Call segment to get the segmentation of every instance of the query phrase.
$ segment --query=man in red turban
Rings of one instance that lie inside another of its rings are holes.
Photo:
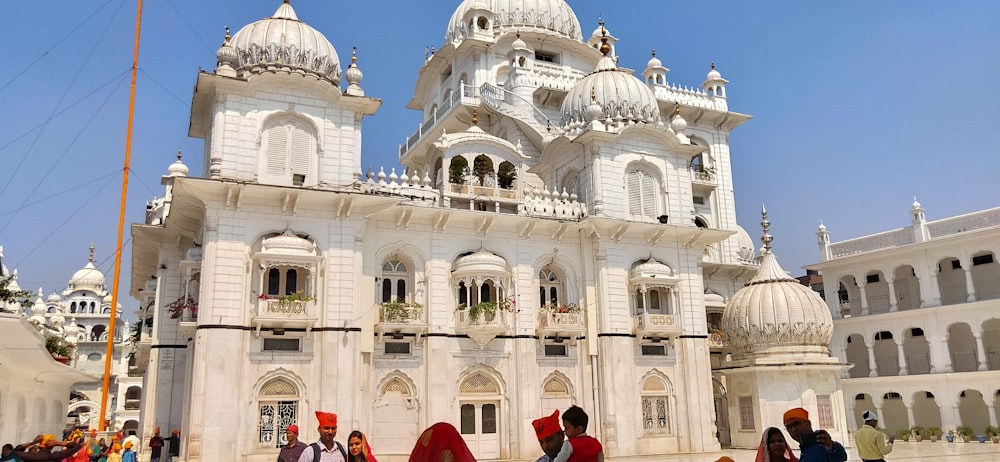
[[[426,429],[419,438],[409,458],[409,462],[477,462],[458,431],[450,423],[439,422]]]
[[[343,445],[334,439],[337,433],[337,415],[333,413],[329,413],[316,410],[315,414],[318,421],[318,431],[320,436],[319,441],[311,444],[303,451],[298,459],[298,462],[347,462],[347,452]]]
[[[560,424],[559,410],[555,410],[550,416],[540,418],[533,421],[532,424],[542,450],[545,454],[535,462],[550,462],[555,459],[563,444],[565,436]]]
[[[298,440],[299,430],[298,426],[293,424],[288,426],[286,430],[287,445],[282,446],[279,453],[278,460],[280,462],[297,462],[302,454],[308,447],[306,444]]]

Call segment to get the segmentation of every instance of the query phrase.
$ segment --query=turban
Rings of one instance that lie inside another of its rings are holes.
[[[172,430],[172,435],[177,436],[178,436],[180,435],[180,431],[175,429],[176,430]]]
[[[877,416],[873,411],[869,410],[864,412],[862,417],[864,421],[869,421],[878,420]]]
[[[320,426],[329,427],[333,427],[337,426],[337,415],[333,413],[329,413],[317,411],[315,413]]]
[[[120,451],[121,450],[121,446],[119,443],[115,442],[116,443],[113,443],[111,450],[116,453]]]
[[[289,425],[286,430],[289,432],[291,432],[297,435],[299,434],[299,430],[298,426],[293,424],[294,425]]]
[[[160,426],[156,426],[154,432],[155,433],[157,434],[161,432]]]
[[[561,429],[559,418],[559,410],[557,410],[549,416],[537,419],[532,422],[537,438],[540,441],[545,439],[554,434],[558,433]]]
[[[90,432],[90,436],[91,438],[95,438],[97,435],[97,431],[92,429]]]
[[[731,457],[727,456],[723,456],[718,459],[714,462],[736,462]]]
[[[784,413],[783,418],[783,422],[786,426],[790,421],[797,419],[804,420],[808,420],[808,412],[803,408],[799,407],[788,410]]]
[[[476,460],[458,431],[450,423],[439,422],[426,429],[418,439],[413,450],[410,455],[409,462],[475,462]]]
[[[126,441],[128,442],[125,442],[123,447],[127,450],[132,448],[132,442],[130,441]]]

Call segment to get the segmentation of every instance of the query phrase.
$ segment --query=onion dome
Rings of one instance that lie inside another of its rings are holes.
[[[647,68],[662,68],[663,65],[660,59],[656,57],[656,53],[655,49],[651,51],[651,57],[647,64]]]
[[[723,80],[721,74],[715,67],[714,62],[712,62],[710,71],[707,74],[706,81]]]
[[[70,290],[91,290],[97,292],[103,291],[106,287],[105,276],[101,271],[94,266],[93,261],[94,245],[90,246],[90,255],[88,263],[81,269],[74,273],[68,284]]]
[[[528,50],[527,44],[521,38],[520,33],[517,33],[516,38],[512,43],[512,50]]]
[[[594,72],[587,75],[572,88],[560,107],[564,117],[563,125],[567,127],[574,123],[587,120],[590,104],[595,103],[600,106],[606,119],[639,123],[660,123],[660,115],[656,97],[648,86],[630,72],[618,68],[614,59],[609,55],[610,47],[607,43],[606,36],[600,50],[604,55],[600,60]]]
[[[339,86],[341,69],[338,54],[328,39],[320,32],[299,20],[289,1],[285,0],[272,16],[247,25],[233,35],[230,44],[234,49],[238,58],[236,69],[240,73],[260,74],[279,69],[289,69],[301,71]]]
[[[48,308],[45,304],[43,297],[43,292],[41,288],[39,288],[36,298],[30,310],[33,316],[36,315],[43,315],[47,312]]]
[[[102,298],[102,302],[101,305],[104,306],[110,306],[113,300],[113,296],[109,293]]]
[[[231,45],[231,39],[232,39],[228,25],[225,29],[226,34],[222,45],[217,52],[217,66],[227,65],[234,69],[238,64],[238,56],[235,50]]]
[[[189,172],[189,168],[181,161],[182,155],[181,151],[182,150],[178,149],[177,156],[177,160],[168,167],[168,177],[186,177]]]
[[[313,242],[295,235],[290,229],[287,229],[280,235],[264,239],[262,243],[262,252],[289,255],[295,255],[312,256],[316,255],[316,247]]]
[[[781,267],[771,249],[770,224],[764,209],[762,218],[764,248],[759,271],[747,285],[732,296],[724,311],[721,326],[733,350],[734,360],[756,360],[779,356],[785,360],[791,355],[819,358],[830,360],[829,345],[832,337],[833,325],[831,315],[827,305],[818,294],[788,275]]]
[[[818,227],[818,232],[826,232],[827,230],[827,228],[821,219],[819,226]]]
[[[484,249],[461,256],[455,261],[453,273],[454,277],[474,276],[508,275],[506,259]]]
[[[357,96],[363,96],[364,92],[359,85],[364,75],[357,65],[356,46],[352,51],[352,61],[345,73],[345,75],[348,85],[346,92],[349,94]]]
[[[59,303],[61,302],[61,298],[57,293],[53,292],[53,293],[49,295],[46,299],[47,304],[48,303]]]
[[[687,120],[683,118],[680,112],[680,105],[676,106],[673,114],[671,118],[670,127],[677,135],[681,135],[685,131],[688,126]]]
[[[577,17],[565,0],[464,0],[456,9],[451,18],[445,38],[447,42],[464,39],[472,34],[473,28],[488,29],[492,21],[494,33],[499,35],[520,30],[536,30],[577,41],[583,42],[580,24]],[[488,11],[493,15],[481,21],[474,18],[476,11]]]
[[[915,210],[914,211],[922,209],[922,205],[918,202],[916,196],[914,196],[912,205],[911,206],[911,210]]]

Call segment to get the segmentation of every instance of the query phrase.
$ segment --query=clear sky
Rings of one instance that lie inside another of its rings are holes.
[[[767,204],[776,254],[793,275],[818,258],[815,230],[822,218],[836,241],[909,225],[908,209],[915,194],[932,220],[1000,205],[1000,129],[996,129],[1000,59],[1000,1],[744,1],[680,2],[669,0],[569,1],[588,36],[601,16],[617,38],[621,66],[642,71],[653,47],[669,71],[668,81],[689,86],[700,86],[712,60],[727,80],[730,110],[754,115],[751,121],[735,130],[730,138],[739,221],[754,237],[759,236],[760,204]],[[86,263],[89,243],[96,243],[96,262],[111,281],[118,212],[136,6],[136,0],[36,0],[5,3],[0,25],[7,46],[0,72],[0,233],[7,267],[18,267],[23,289],[61,292],[71,274]],[[234,31],[275,11],[281,0],[147,0],[144,5],[127,223],[143,221],[145,201],[163,193],[158,181],[180,147],[193,174],[201,171],[203,142],[186,137],[192,90],[199,67],[213,70],[226,25]],[[406,109],[427,47],[441,48],[447,23],[459,1],[368,1],[292,0],[299,17],[325,34],[337,49],[342,63],[349,62],[351,46],[357,46],[366,95],[383,99],[382,109],[364,123],[363,168],[395,167],[399,144],[418,126],[419,112]],[[119,297],[131,319],[137,302],[128,296],[130,248],[126,243]]]

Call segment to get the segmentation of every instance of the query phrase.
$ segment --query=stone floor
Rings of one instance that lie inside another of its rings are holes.
[[[990,443],[947,443],[942,441],[933,443],[929,442],[896,442],[893,452],[886,457],[887,462],[904,462],[934,460],[934,462],[965,462],[969,461],[1000,462],[1000,444]],[[722,455],[727,455],[731,457],[737,462],[754,462],[756,450],[732,449],[712,456],[698,455],[679,455],[666,457],[660,456],[613,458],[607,459],[616,462],[661,460],[675,462],[712,462]],[[848,461],[860,461],[856,451],[852,448],[848,448]]]

